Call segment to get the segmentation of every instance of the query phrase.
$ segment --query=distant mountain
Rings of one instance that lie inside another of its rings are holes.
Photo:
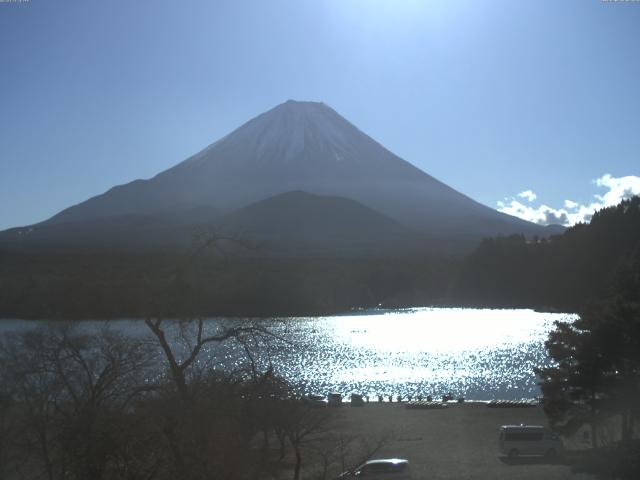
[[[14,249],[28,250],[35,249],[69,251],[124,250],[128,251],[163,250],[183,249],[193,244],[195,233],[200,229],[212,225],[220,216],[220,212],[214,208],[200,207],[172,213],[124,214],[58,222],[46,222],[26,227],[13,228],[0,232],[0,245]]]
[[[140,243],[148,236],[157,242],[176,221],[182,226],[201,223],[203,218],[193,212],[215,212],[226,214],[285,192],[302,191],[312,194],[350,199],[395,221],[408,229],[420,231],[442,247],[470,247],[484,236],[516,233],[547,236],[549,231],[543,227],[493,210],[456,191],[390,152],[323,103],[288,101],[258,116],[190,158],[148,180],[138,180],[119,186],[63,211],[43,223],[20,230],[21,234],[32,229],[65,224],[69,227],[59,227],[59,239],[84,238],[80,233],[95,228],[104,230],[104,242],[113,236],[126,239],[127,231],[116,231],[124,218],[129,226],[132,219],[139,218],[146,224],[156,222],[160,231],[154,235],[152,226],[140,233],[130,225]],[[281,199],[267,205],[291,208],[292,204]],[[266,223],[254,215],[251,219],[264,230]],[[304,222],[304,227],[314,232],[318,223]],[[280,232],[291,232],[289,226],[279,221]],[[344,237],[352,236],[355,229],[344,221],[343,227],[351,230]],[[272,238],[279,235],[274,224],[269,234]],[[242,226],[251,229],[246,217]],[[276,218],[270,209],[270,218]],[[307,233],[309,239],[316,234]]]
[[[217,226],[225,231],[259,241],[266,254],[277,255],[318,255],[340,253],[346,255],[361,255],[384,251],[403,250],[410,249],[415,252],[426,241],[418,233],[379,213],[355,201],[341,197],[321,196],[299,191],[295,191],[274,196],[235,211],[222,218]]]
[[[268,198],[221,216],[215,211],[201,209],[185,211],[184,215],[129,214],[63,222],[48,222],[30,227],[11,229],[0,233],[0,244],[16,247],[82,251],[110,248],[130,251],[187,249],[194,246],[197,235],[208,232],[238,239],[225,247],[250,256],[320,256],[337,254],[355,256],[394,251],[415,252],[428,241],[424,236],[353,200],[340,197],[323,196],[294,191]]]

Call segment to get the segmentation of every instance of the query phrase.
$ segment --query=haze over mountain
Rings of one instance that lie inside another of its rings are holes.
[[[342,197],[319,196],[300,191],[293,191],[271,197],[233,212],[220,220],[219,226],[225,231],[242,235],[245,231],[250,238],[257,238],[264,242],[264,247],[270,254],[285,255],[315,254],[322,255],[328,252],[344,256],[356,256],[403,249],[414,251],[424,245],[424,240],[418,233],[375,211],[355,201]]]
[[[12,229],[14,240],[17,234],[42,235],[54,228],[61,236],[65,226],[77,231],[104,220],[103,228],[119,229],[118,218],[151,217],[158,223],[179,221],[180,225],[206,222],[272,196],[294,191],[330,197],[341,197],[360,203],[362,208],[346,209],[354,215],[348,220],[334,199],[319,197],[303,204],[317,211],[317,203],[329,202],[320,210],[341,215],[341,228],[356,224],[363,210],[374,209],[366,218],[378,220],[382,231],[386,222],[394,222],[399,229],[413,230],[431,238],[476,240],[489,235],[517,233],[548,235],[550,230],[491,209],[454,190],[391,152],[361,131],[325,104],[290,100],[256,117],[195,155],[148,180],[138,180],[112,188],[107,192],[64,210],[48,220],[29,229]],[[273,208],[268,208],[270,217],[251,216],[255,222],[265,225],[274,219]],[[278,236],[276,225],[286,226],[275,221],[271,226],[268,237]],[[286,208],[287,201],[270,204]],[[314,224],[300,226],[310,232]],[[252,230],[245,220],[243,230]],[[292,234],[290,229],[284,229],[282,235]]]

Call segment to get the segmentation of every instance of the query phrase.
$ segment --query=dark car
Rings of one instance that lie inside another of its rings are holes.
[[[382,459],[370,460],[364,463],[355,469],[344,473],[339,476],[339,480],[345,480],[351,478],[361,480],[373,479],[378,480],[410,480],[411,478],[409,463],[407,459],[391,458],[389,459]]]

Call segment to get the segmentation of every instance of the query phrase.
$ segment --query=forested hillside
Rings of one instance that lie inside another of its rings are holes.
[[[39,252],[0,251],[0,318],[96,318],[203,315],[264,316],[306,315],[342,312],[360,308],[429,306],[509,307],[577,311],[587,302],[607,296],[621,276],[640,271],[640,198],[636,197],[595,214],[590,224],[579,224],[556,237],[529,240],[522,236],[486,238],[468,257],[421,255],[371,255],[356,257],[294,258],[222,255],[219,248],[202,249],[197,255],[101,252]]]
[[[518,235],[485,239],[475,251],[465,259],[452,289],[451,301],[465,305],[503,307],[509,306],[547,308],[575,311],[587,301],[606,296],[615,285],[617,278],[634,264],[633,259],[640,257],[640,197],[634,197],[615,206],[596,212],[589,224],[579,224],[567,230],[563,235],[530,241]]]
[[[187,255],[49,254],[32,255],[0,252],[0,318],[109,318],[160,315],[175,317],[199,315],[266,316],[322,314],[348,311],[355,308],[391,307],[438,304],[444,303],[456,263],[452,258],[414,257],[383,257],[306,259],[221,257],[208,251],[190,259]]]

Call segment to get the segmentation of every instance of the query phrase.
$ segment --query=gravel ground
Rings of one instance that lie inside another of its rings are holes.
[[[532,479],[541,480],[571,479],[575,480],[594,479],[584,474],[573,474],[566,460],[549,461],[538,457],[524,457],[513,460],[501,456],[498,450],[498,427],[505,424],[525,424],[546,425],[546,419],[540,407],[521,409],[493,409],[481,403],[452,404],[445,410],[409,410],[402,404],[385,404],[371,403],[361,408],[343,407],[338,414],[338,427],[347,435],[359,435],[372,439],[391,432],[393,440],[377,454],[375,458],[396,457],[407,458],[410,462],[414,479],[437,480],[445,479],[504,480]],[[565,442],[567,448],[572,448],[572,444]]]

